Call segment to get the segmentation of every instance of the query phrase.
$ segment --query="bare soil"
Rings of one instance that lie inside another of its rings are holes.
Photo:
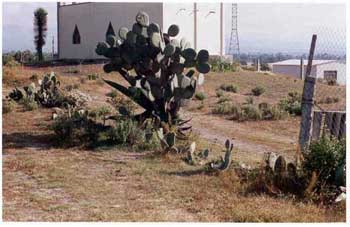
[[[32,111],[25,111],[18,105],[14,111],[3,115],[3,221],[150,221],[223,222],[345,222],[345,203],[328,207],[287,197],[276,197],[263,194],[246,194],[235,175],[229,172],[215,176],[203,174],[194,166],[190,166],[181,160],[181,155],[156,156],[152,151],[137,153],[113,148],[106,150],[89,150],[79,147],[67,149],[55,146],[57,139],[48,127],[52,122],[51,118],[52,110],[42,108]],[[207,76],[204,87],[200,88],[208,94],[208,98],[204,101],[205,108],[198,110],[192,108],[200,101],[191,101],[191,105],[183,110],[184,115],[193,117],[192,122],[194,131],[199,137],[198,148],[211,147],[219,148],[213,156],[222,155],[220,149],[227,138],[232,138],[235,148],[233,160],[254,165],[258,165],[264,152],[272,151],[292,159],[296,149],[300,118],[294,117],[279,121],[235,122],[224,117],[210,114],[210,108],[218,99],[215,95],[215,90],[222,83],[236,83],[241,88],[237,94],[228,94],[236,101],[244,100],[252,87],[261,84],[267,87],[267,92],[256,99],[276,103],[281,97],[285,97],[290,90],[302,90],[302,82],[284,76],[259,74],[252,72],[240,72],[238,73],[212,73]],[[101,76],[119,81],[121,77],[116,74],[106,75],[101,70],[101,65],[77,66],[81,71],[77,74],[65,73],[69,67],[41,68],[16,68],[13,78],[4,76],[3,87],[3,98],[15,86],[22,86],[30,83],[30,75],[53,71],[58,73],[63,86],[77,84],[78,89],[90,95],[93,100],[89,106],[106,105],[106,94],[112,90],[109,86],[98,81],[81,81],[89,73],[97,73]],[[339,109],[345,100],[345,88],[339,87],[336,91],[340,98]],[[328,92],[335,87],[320,84],[321,89]]]

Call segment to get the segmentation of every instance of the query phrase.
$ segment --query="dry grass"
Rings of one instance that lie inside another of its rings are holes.
[[[183,162],[180,155],[156,156],[152,152],[134,153],[113,149],[96,151],[84,150],[79,148],[63,149],[54,146],[52,139],[52,132],[46,128],[51,122],[51,109],[42,109],[26,112],[17,107],[12,114],[3,115],[3,221],[190,221],[213,222],[217,221],[248,222],[345,222],[345,205],[324,207],[311,203],[303,202],[290,198],[279,198],[266,195],[245,194],[244,189],[233,172],[217,175],[202,174],[197,166],[190,166]],[[220,117],[207,115],[208,109],[204,108],[193,113],[193,126],[200,131],[197,144],[199,150],[208,147],[214,150],[209,158],[216,158],[222,154],[222,140],[234,137],[235,150],[233,156],[234,161],[255,164],[260,161],[262,152],[266,149],[274,149],[291,157],[294,151],[293,144],[296,140],[298,129],[298,117],[277,122],[247,122],[239,123],[226,120]],[[241,74],[229,75],[211,74],[207,76],[204,90],[208,97],[204,102],[212,102],[216,100],[215,89],[224,81],[235,83],[240,87],[239,94],[230,94],[238,99],[256,85],[255,75],[245,72]],[[22,86],[34,72],[38,74],[51,71],[58,72],[63,85],[78,83],[83,75],[95,73],[105,76],[98,65],[81,67],[80,73],[66,75],[64,67],[33,69],[25,68],[17,77],[22,78],[17,83]],[[93,81],[87,81],[78,88],[94,97],[91,105],[106,104],[106,94],[113,90],[106,85],[100,85]],[[274,100],[277,94],[281,97],[287,94],[279,85],[274,93],[269,87],[260,98]],[[3,97],[13,88],[14,84],[5,82]],[[116,78],[109,75],[108,78]]]

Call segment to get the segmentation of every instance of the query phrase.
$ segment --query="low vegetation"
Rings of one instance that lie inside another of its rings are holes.
[[[242,104],[233,103],[230,99],[226,98],[220,98],[218,102],[212,110],[212,114],[220,114],[229,115],[230,119],[238,121],[245,121],[270,120],[279,120],[283,119],[288,116],[288,113],[276,105],[270,105],[266,103],[261,103],[258,105],[253,104],[253,99],[248,99],[246,103]]]
[[[15,102],[11,100],[5,99],[3,99],[2,102],[2,113],[5,114],[10,113],[14,110],[15,106]]]
[[[305,155],[297,154],[299,162],[287,162],[283,156],[278,156],[273,153],[266,154],[264,159],[265,165],[259,168],[251,170],[247,172],[248,185],[247,190],[252,192],[267,193],[275,195],[292,194],[303,200],[311,199],[318,203],[329,205],[334,203],[335,199],[342,193],[338,186],[345,186],[345,178],[346,174],[345,167],[345,141],[341,141],[325,136],[318,141],[312,142]]]
[[[265,88],[261,86],[256,86],[256,87],[251,90],[251,91],[254,96],[258,96],[262,95],[265,91]]]
[[[318,103],[323,104],[327,104],[338,103],[340,101],[338,97],[327,96],[327,97],[321,99]]]
[[[286,111],[290,114],[294,116],[300,116],[301,114],[301,95],[297,92],[289,92],[288,95],[288,97],[281,100],[280,99],[279,106],[282,110]]]
[[[214,72],[236,72],[240,70],[240,66],[238,62],[234,62],[232,63],[226,60],[223,60],[219,58],[211,58],[210,60],[209,58],[209,63],[211,66],[211,70]]]
[[[194,98],[201,101],[207,98],[205,94],[206,93],[201,92],[197,92],[194,97],[196,97]]]
[[[323,221],[344,220],[346,206],[338,208],[337,199],[345,182],[345,142],[324,135],[319,141],[314,141],[304,156],[298,150],[294,158],[291,143],[296,140],[288,128],[299,119],[290,119],[269,124],[268,120],[279,120],[291,115],[300,115],[301,98],[297,91],[277,102],[285,92],[270,81],[281,84],[263,74],[234,74],[233,64],[219,62],[214,70],[230,71],[229,76],[212,82],[212,87],[204,87],[206,93],[197,91],[197,85],[203,83],[205,73],[210,72],[209,53],[203,49],[197,53],[186,41],[177,42],[174,38],[180,31],[176,25],[171,25],[166,34],[162,33],[157,24],[149,23],[148,14],[138,13],[132,31],[121,28],[117,37],[110,35],[106,37],[106,41],[98,44],[95,52],[111,60],[104,67],[104,71],[92,71],[79,77],[68,75],[57,77],[53,74],[39,75],[31,78],[32,72],[22,76],[31,84],[22,88],[6,84],[6,89],[13,89],[8,98],[3,100],[5,153],[4,162],[4,203],[6,219],[74,220],[125,221],[183,220],[216,221]],[[187,118],[191,110],[212,107],[213,100],[217,100],[210,112],[224,115],[238,123],[200,113],[193,114],[198,122],[195,129],[205,131],[199,135],[192,132],[191,118]],[[84,95],[83,90],[97,98],[80,100],[72,94]],[[187,109],[180,111],[182,104],[192,98],[198,100]],[[118,72],[126,81],[110,80],[112,71]],[[198,127],[210,121],[210,127]],[[61,68],[61,74],[71,74]],[[251,81],[264,79],[269,82]],[[145,30],[150,38],[145,39]],[[138,50],[136,55],[129,50]],[[275,85],[278,91],[270,90]],[[179,63],[183,56],[185,63]],[[256,132],[265,133],[260,137]]]
[[[221,90],[228,92],[237,93],[238,91],[238,87],[236,85],[232,84],[222,84],[220,87]]]
[[[66,70],[65,73],[73,74],[77,74],[81,72],[80,71],[78,68],[70,68]]]
[[[30,110],[35,109],[39,105],[46,107],[60,107],[75,106],[77,103],[75,99],[65,94],[63,90],[59,89],[60,83],[54,73],[44,75],[43,79],[38,81],[39,87],[36,86],[35,83],[32,83],[28,86],[26,86],[21,89],[16,88],[9,94],[9,98],[15,101],[19,102],[24,105],[25,109]]]

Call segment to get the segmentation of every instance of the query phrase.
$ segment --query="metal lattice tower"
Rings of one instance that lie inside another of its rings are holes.
[[[233,59],[237,59],[240,60],[240,51],[238,34],[238,30],[237,21],[238,17],[237,10],[237,4],[232,4],[232,10],[231,14],[232,14],[231,28],[231,32],[229,48],[229,54],[233,56]]]

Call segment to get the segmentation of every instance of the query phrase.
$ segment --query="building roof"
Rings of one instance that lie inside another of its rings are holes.
[[[299,67],[300,63],[300,59],[290,59],[282,61],[272,63],[272,65],[298,65]],[[312,65],[317,65],[329,63],[338,61],[336,60],[313,60],[312,63]],[[308,60],[304,60],[304,65],[306,65],[308,64]]]

